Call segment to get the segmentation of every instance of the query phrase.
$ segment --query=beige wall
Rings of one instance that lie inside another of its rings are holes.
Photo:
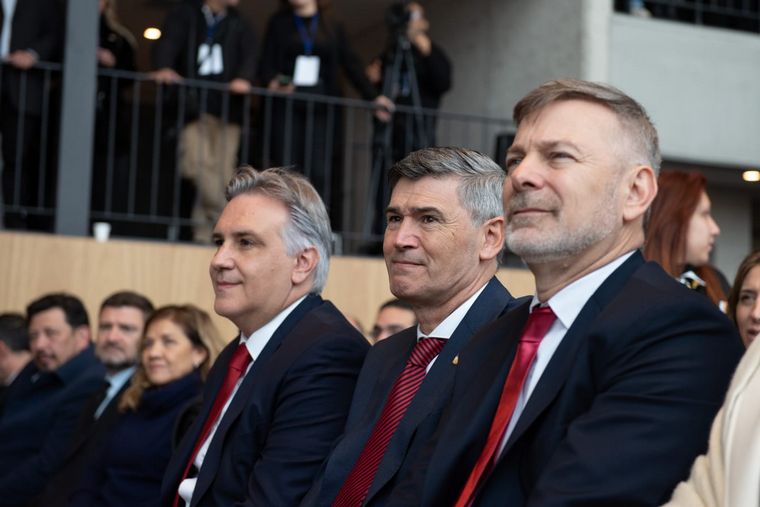
[[[193,303],[210,312],[223,333],[232,336],[236,331],[233,325],[213,312],[213,295],[207,273],[208,264],[213,250],[209,247],[151,242],[116,240],[98,244],[91,238],[0,232],[0,311],[23,311],[29,301],[47,292],[67,291],[77,295],[84,301],[94,322],[101,301],[112,292],[125,289],[135,290],[151,298],[156,305],[175,303]],[[366,328],[372,324],[379,303],[391,297],[384,263],[379,259],[347,257],[335,257],[331,263],[331,270],[323,296],[333,301],[344,313],[357,317]],[[533,278],[527,270],[502,270],[498,276],[515,296],[533,293]]]

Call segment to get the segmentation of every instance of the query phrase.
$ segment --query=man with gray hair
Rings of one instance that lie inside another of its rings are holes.
[[[436,425],[459,360],[459,353],[477,329],[493,320],[513,304],[513,298],[495,277],[504,241],[504,222],[501,195],[504,172],[494,161],[479,153],[461,148],[427,148],[410,154],[391,168],[389,178],[392,189],[383,248],[392,293],[411,306],[419,323],[376,344],[369,353],[361,372],[344,435],[326,463],[321,475],[307,497],[305,505],[357,506],[385,502],[399,479],[406,475],[408,463],[414,462]]]
[[[452,394],[426,462],[418,462],[405,498],[392,505],[517,506],[658,505],[668,499],[677,482],[687,476],[693,459],[705,448],[710,426],[743,348],[732,325],[709,300],[680,285],[656,264],[643,260],[644,220],[656,192],[660,158],[657,133],[642,106],[619,90],[606,85],[574,80],[549,81],[528,94],[513,109],[517,132],[506,158],[508,174],[504,184],[507,246],[523,258],[535,277],[536,295],[483,330],[463,353]]]
[[[327,212],[314,187],[304,178],[281,167],[260,172],[248,167],[239,169],[226,188],[227,203],[215,227],[212,239],[217,248],[210,265],[210,275],[215,294],[214,311],[232,321],[241,332],[222,352],[208,375],[199,417],[191,426],[168,465],[162,489],[162,505],[214,506],[229,505],[297,505],[307,491],[322,461],[343,429],[355,383],[369,344],[331,303],[319,298],[328,274],[331,233]]]

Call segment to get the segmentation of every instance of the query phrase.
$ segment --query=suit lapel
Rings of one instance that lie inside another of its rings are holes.
[[[258,384],[261,380],[258,373],[266,367],[268,360],[277,350],[284,340],[298,323],[309,311],[323,303],[321,297],[310,295],[296,307],[276,330],[246,374],[238,390],[220,421],[203,462],[193,494],[193,506],[197,504],[215,478],[227,435],[230,428],[249,404],[252,398],[252,393],[258,388]],[[226,359],[219,384],[215,388],[214,393],[218,393],[224,378],[231,358],[231,353]],[[204,413],[208,415],[213,399],[209,405],[204,399]],[[238,346],[236,341],[232,350]]]
[[[436,446],[431,458],[422,474],[425,478],[422,505],[431,506],[440,503],[440,491],[457,489],[449,484],[451,470],[470,471],[483,448],[500,398],[502,387],[510,368],[522,330],[528,317],[530,301],[525,299],[521,305],[513,308],[505,315],[479,332],[461,352],[459,364],[455,371],[453,391],[432,444]],[[460,478],[463,485],[466,476]]]
[[[587,302],[563,338],[559,346],[552,357],[530,397],[505,447],[502,456],[506,454],[514,444],[547,407],[558,393],[571,371],[575,362],[577,353],[594,322],[606,306],[623,287],[634,271],[645,262],[640,252],[636,252],[608,277]]]
[[[320,487],[319,505],[331,503],[355,465],[368,440],[375,425],[378,420],[393,385],[400,374],[416,342],[416,326],[402,331],[375,347],[384,347],[383,353],[379,359],[379,366],[372,371],[367,372],[375,379],[367,390],[368,396],[357,392],[352,403],[349,419],[343,436],[331,454],[323,475],[323,483]]]
[[[481,327],[497,318],[505,309],[512,299],[509,293],[494,276],[488,283],[467,313],[440,353],[410,405],[392,438],[368,493],[366,503],[396,474],[406,455],[411,441],[418,427],[426,417],[450,395],[457,366],[453,364],[453,360]]]

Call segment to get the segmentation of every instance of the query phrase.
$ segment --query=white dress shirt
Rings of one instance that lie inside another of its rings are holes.
[[[533,362],[528,373],[507,428],[501,440],[497,455],[500,457],[519,418],[548,364],[565,335],[583,308],[594,293],[610,275],[635,252],[631,251],[577,280],[562,289],[545,303],[551,308],[557,318],[541,342]],[[530,305],[531,310],[541,303],[535,295]]]
[[[213,424],[206,438],[197,453],[193,462],[196,470],[200,471],[209,447],[217,429],[237,391],[256,360],[277,329],[290,314],[307,296],[303,296],[282,311],[266,324],[254,332],[251,336],[246,338],[241,331],[239,344],[244,342],[252,359],[244,375],[242,375],[236,384],[216,420]],[[185,502],[185,506],[189,507],[197,481],[197,477],[187,478],[180,483],[178,490],[179,495]]]
[[[136,366],[133,366],[120,371],[113,375],[107,375],[104,380],[109,383],[109,387],[104,398],[99,405],[94,413],[94,419],[98,419],[115,396],[132,376],[136,370]]]
[[[451,313],[440,323],[434,329],[429,335],[425,335],[421,330],[418,323],[417,330],[417,341],[419,342],[421,339],[431,337],[449,340],[475,301],[485,288],[487,282],[477,291]],[[437,359],[437,355],[428,365],[426,369],[426,374],[430,369]]]
[[[0,26],[0,60],[4,60],[10,52],[10,45],[12,22],[17,0],[2,0],[3,18],[2,28]]]

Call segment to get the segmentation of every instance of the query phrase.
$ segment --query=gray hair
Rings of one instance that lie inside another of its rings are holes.
[[[305,177],[286,168],[278,167],[258,171],[248,165],[238,168],[226,188],[225,195],[228,202],[240,194],[260,193],[283,203],[288,209],[290,219],[281,234],[287,254],[292,256],[310,247],[316,248],[319,258],[315,271],[314,282],[310,292],[314,294],[320,294],[326,283],[329,267],[329,259],[332,236],[329,218],[324,204],[317,192]]]
[[[443,178],[453,176],[460,178],[460,183],[457,192],[461,204],[469,213],[474,224],[481,225],[486,221],[504,214],[502,198],[502,190],[506,172],[490,158],[476,151],[455,147],[433,147],[415,151],[391,167],[388,178],[392,190],[401,178],[415,180],[428,176],[435,178]]]
[[[647,164],[654,170],[655,174],[659,174],[661,158],[657,131],[643,106],[617,88],[604,84],[572,79],[550,80],[533,90],[516,104],[513,111],[513,119],[518,128],[522,121],[554,102],[566,100],[582,100],[602,105],[615,114],[627,136],[626,141],[630,144],[631,154],[635,159],[630,162],[637,164]]]

